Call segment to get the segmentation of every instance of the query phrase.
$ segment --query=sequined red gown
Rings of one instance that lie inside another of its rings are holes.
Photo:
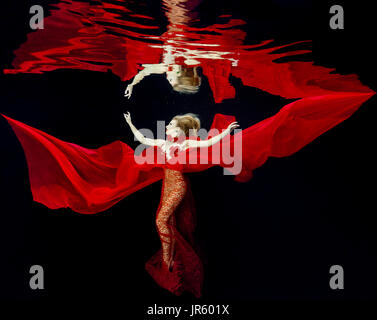
[[[179,295],[184,291],[189,291],[197,297],[201,296],[201,291],[203,279],[203,268],[202,263],[196,251],[193,234],[195,226],[195,209],[190,187],[190,183],[187,176],[177,170],[165,168],[164,171],[163,184],[160,203],[156,215],[156,224],[162,247],[146,264],[146,269],[158,284],[173,293]]]

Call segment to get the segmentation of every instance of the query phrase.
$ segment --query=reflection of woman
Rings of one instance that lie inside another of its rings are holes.
[[[167,79],[172,86],[173,90],[184,93],[196,93],[199,89],[201,80],[196,67],[201,66],[203,75],[208,79],[209,85],[214,94],[214,99],[217,103],[235,96],[235,90],[228,82],[232,67],[236,67],[241,62],[238,54],[246,34],[237,27],[245,23],[241,20],[230,18],[228,22],[198,28],[193,26],[196,14],[195,10],[202,0],[163,0],[169,22],[166,33],[156,36],[147,30],[157,27],[135,21],[134,16],[138,12],[133,12],[122,5],[116,8],[123,14],[115,15],[110,7],[100,2],[94,4],[67,0],[56,5],[57,9],[52,11],[50,16],[45,18],[45,29],[28,34],[27,41],[14,51],[15,58],[12,63],[13,68],[4,70],[4,74],[27,73],[42,73],[59,69],[78,69],[105,72],[109,69],[123,81],[134,81],[126,89],[126,96],[131,97],[133,86],[147,75],[166,73]],[[246,56],[245,59],[257,62],[264,61],[259,58],[250,58]],[[253,74],[248,69],[245,75]],[[60,32],[64,21],[64,32]],[[265,69],[270,70],[268,65]]]
[[[144,69],[141,70],[134,78],[131,84],[128,85],[125,92],[125,97],[130,98],[133,90],[133,86],[140,82],[144,77],[153,74],[161,74],[166,73],[167,79],[175,91],[183,93],[197,93],[199,89],[201,82],[201,78],[198,74],[197,70],[197,66],[192,67],[188,66],[183,66],[178,64],[174,64],[170,65],[166,63],[159,64],[143,64]]]
[[[174,91],[188,94],[193,93],[197,93],[201,84],[201,78],[198,74],[197,68],[200,66],[203,59],[210,60],[227,60],[231,62],[232,66],[236,66],[238,61],[233,57],[235,53],[218,50],[212,50],[219,47],[220,43],[206,43],[202,41],[193,45],[192,40],[193,33],[188,31],[187,27],[191,24],[196,14],[195,8],[201,3],[201,0],[162,0],[166,9],[166,13],[169,23],[167,30],[159,39],[163,40],[163,45],[154,45],[150,44],[150,47],[162,49],[162,63],[156,64],[142,64],[143,69],[135,76],[131,84],[128,85],[125,91],[125,97],[131,98],[133,86],[138,83],[146,76],[152,74],[161,74],[165,73],[168,80]]]
[[[164,267],[172,271],[174,264],[174,256],[176,243],[175,236],[179,231],[176,227],[176,219],[174,213],[182,203],[187,193],[188,185],[187,177],[181,171],[164,168],[163,189],[162,196],[156,218],[156,223],[162,246],[162,260]],[[177,147],[181,150],[185,150],[189,148],[209,147],[218,142],[231,132],[234,128],[238,127],[237,122],[233,122],[222,133],[215,136],[210,139],[201,141],[186,139],[189,135],[194,134],[200,129],[200,120],[193,114],[188,114],[175,116],[166,127],[166,135],[170,138],[167,140],[145,138],[140,131],[138,131],[132,123],[130,114],[126,113],[125,118],[136,138],[142,143],[151,146],[158,146],[163,150],[168,158],[170,158],[170,153],[172,148]]]

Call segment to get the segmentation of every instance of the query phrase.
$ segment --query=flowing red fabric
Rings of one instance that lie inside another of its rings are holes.
[[[291,155],[321,134],[350,116],[365,101],[375,93],[346,93],[309,97],[291,103],[282,108],[277,114],[231,136],[210,148],[204,153],[193,152],[197,149],[189,149],[184,152],[172,153],[172,160],[159,163],[154,161],[160,156],[166,161],[166,156],[158,147],[148,148],[138,156],[134,156],[134,150],[120,140],[96,149],[88,149],[72,143],[65,142],[34,128],[3,115],[12,127],[24,149],[28,166],[31,189],[34,200],[43,204],[52,209],[67,207],[81,213],[96,213],[107,209],[128,195],[150,184],[163,178],[164,167],[184,172],[201,171],[215,165],[223,166],[235,175],[236,180],[243,182],[248,181],[252,176],[252,171],[263,164],[270,157],[281,157]],[[177,223],[175,231],[176,249],[176,262],[172,271],[162,267],[161,250],[154,255],[146,264],[146,269],[160,286],[178,295],[185,291],[191,292],[198,298],[201,294],[203,275],[203,267],[200,259],[194,248],[193,234],[195,223],[195,214],[192,197],[190,189],[182,204],[175,212]],[[234,120],[233,116],[216,114],[211,128],[220,131],[225,128]],[[242,168],[237,172],[234,163],[240,161]],[[191,160],[196,158],[196,163],[182,161],[182,157]],[[233,151],[233,156],[221,152],[225,149]],[[209,151],[217,146],[222,146],[213,153]],[[212,136],[216,133],[210,131],[208,137]],[[241,149],[237,149],[236,145],[241,145]],[[220,152],[221,156],[219,161],[217,156]],[[149,154],[148,151],[158,151]],[[146,161],[140,164],[140,160]]]
[[[323,133],[347,118],[359,108],[361,104],[371,97],[375,92],[369,92],[343,92],[320,96],[308,97],[295,101],[285,106],[275,115],[237,133],[208,149],[208,152],[200,152],[196,149],[188,149],[173,156],[171,160],[166,160],[164,154],[158,147],[148,148],[141,155],[135,156],[133,149],[121,141],[117,141],[97,149],[88,149],[78,145],[60,140],[46,133],[3,115],[12,127],[23,147],[28,165],[30,182],[33,199],[52,209],[68,207],[77,212],[84,213],[94,213],[106,210],[128,195],[162,178],[164,167],[186,172],[201,171],[217,164],[236,174],[236,181],[246,181],[251,178],[252,171],[263,164],[270,157],[282,157],[291,155]],[[221,131],[236,119],[232,116],[216,114],[211,128]],[[219,147],[238,153],[233,154],[224,154],[218,159],[218,152],[212,152],[212,148]],[[232,167],[236,161],[242,162],[242,169],[239,173]],[[237,151],[237,144],[243,147]]]
[[[240,78],[244,85],[251,86],[287,98],[299,98],[317,95],[331,94],[335,91],[371,92],[358,81],[356,75],[345,76],[331,73],[334,69],[322,67],[306,61],[276,63],[276,59],[291,57],[311,52],[308,50],[296,50],[284,52],[292,46],[310,41],[300,41],[285,45],[266,47],[272,44],[274,40],[265,40],[258,44],[248,45],[243,44],[246,34],[240,27],[246,22],[242,20],[229,18],[226,22],[200,28],[196,28],[185,25],[176,25],[171,22],[167,27],[168,31],[160,35],[155,35],[159,28],[152,17],[137,15],[139,20],[135,20],[135,13],[126,7],[127,3],[116,5],[103,2],[94,4],[70,0],[52,5],[51,15],[44,19],[45,28],[28,34],[27,41],[14,51],[15,58],[12,63],[13,68],[2,70],[6,74],[29,73],[42,73],[59,69],[78,69],[102,72],[110,70],[123,81],[131,80],[142,68],[142,64],[161,64],[167,47],[173,47],[178,57],[173,63],[182,65],[189,49],[195,51],[194,58],[199,62],[212,90],[215,102],[219,103],[226,99],[234,98],[236,93],[229,81],[230,75]],[[211,54],[217,54],[216,58],[210,58]]]

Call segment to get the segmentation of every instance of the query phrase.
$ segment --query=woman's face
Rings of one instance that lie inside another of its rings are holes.
[[[176,119],[172,119],[168,125],[166,127],[166,135],[169,135],[173,137],[177,137],[183,133],[182,129],[177,126],[177,121]]]

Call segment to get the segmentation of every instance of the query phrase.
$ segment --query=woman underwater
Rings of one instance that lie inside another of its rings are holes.
[[[320,135],[351,116],[359,107],[376,93],[365,87],[358,91],[358,81],[354,79],[355,84],[350,91],[332,91],[326,94],[306,97],[287,104],[274,115],[232,135],[228,134],[238,126],[234,116],[216,114],[207,137],[201,140],[196,136],[200,123],[196,116],[189,114],[174,117],[166,128],[167,140],[146,138],[132,124],[130,114],[125,114],[125,118],[133,133],[140,142],[149,146],[139,155],[127,144],[118,140],[97,149],[88,149],[73,143],[65,142],[37,129],[3,115],[10,125],[21,143],[24,150],[28,166],[30,184],[33,200],[43,204],[51,209],[70,208],[77,213],[92,214],[104,211],[131,194],[159,180],[163,180],[161,199],[156,218],[157,229],[162,243],[162,249],[153,256],[146,264],[146,269],[159,285],[177,295],[187,290],[197,297],[201,296],[203,269],[201,262],[194,248],[193,232],[195,224],[195,214],[189,182],[183,173],[203,171],[213,166],[221,166],[235,176],[236,181],[245,182],[251,179],[253,170],[264,164],[269,157],[286,157],[296,152]],[[234,150],[233,160],[242,162],[241,168],[232,167],[231,158],[224,150]],[[188,157],[193,161],[182,161]]]
[[[161,202],[157,215],[156,220],[157,229],[162,243],[163,255],[163,261],[166,267],[171,269],[174,263],[174,240],[172,226],[175,226],[175,219],[173,214],[175,210],[181,203],[187,191],[187,181],[182,172],[164,167],[163,192]],[[132,123],[129,111],[125,116],[126,121],[137,139],[143,144],[151,146],[158,146],[164,151],[167,158],[171,158],[170,153],[171,148],[176,146],[183,151],[189,148],[194,148],[209,147],[218,142],[222,139],[234,129],[239,126],[236,121],[232,123],[222,133],[210,139],[202,141],[185,139],[190,136],[191,131],[195,136],[195,132],[200,129],[200,121],[198,117],[191,113],[182,115],[175,116],[166,127],[166,134],[170,139],[165,140],[161,139],[152,139],[146,138],[136,128]]]
[[[195,224],[193,204],[191,198],[191,192],[187,176],[179,170],[172,169],[165,167],[164,172],[161,198],[156,217],[156,224],[162,247],[162,259],[159,253],[146,264],[146,268],[157,283],[175,293],[181,292],[184,288],[199,296],[202,283],[202,264],[193,247],[194,243],[192,234]],[[166,127],[167,140],[146,138],[132,123],[130,113],[124,115],[126,120],[137,140],[145,145],[160,147],[167,159],[172,159],[171,153],[172,149],[178,147],[181,152],[191,148],[206,148],[210,147],[218,142],[239,126],[237,122],[233,122],[221,133],[209,139],[201,141],[189,139],[189,137],[196,136],[200,126],[200,119],[195,115],[190,113],[175,116]],[[179,264],[175,269],[174,265],[176,256]],[[168,271],[174,273],[169,275]]]

